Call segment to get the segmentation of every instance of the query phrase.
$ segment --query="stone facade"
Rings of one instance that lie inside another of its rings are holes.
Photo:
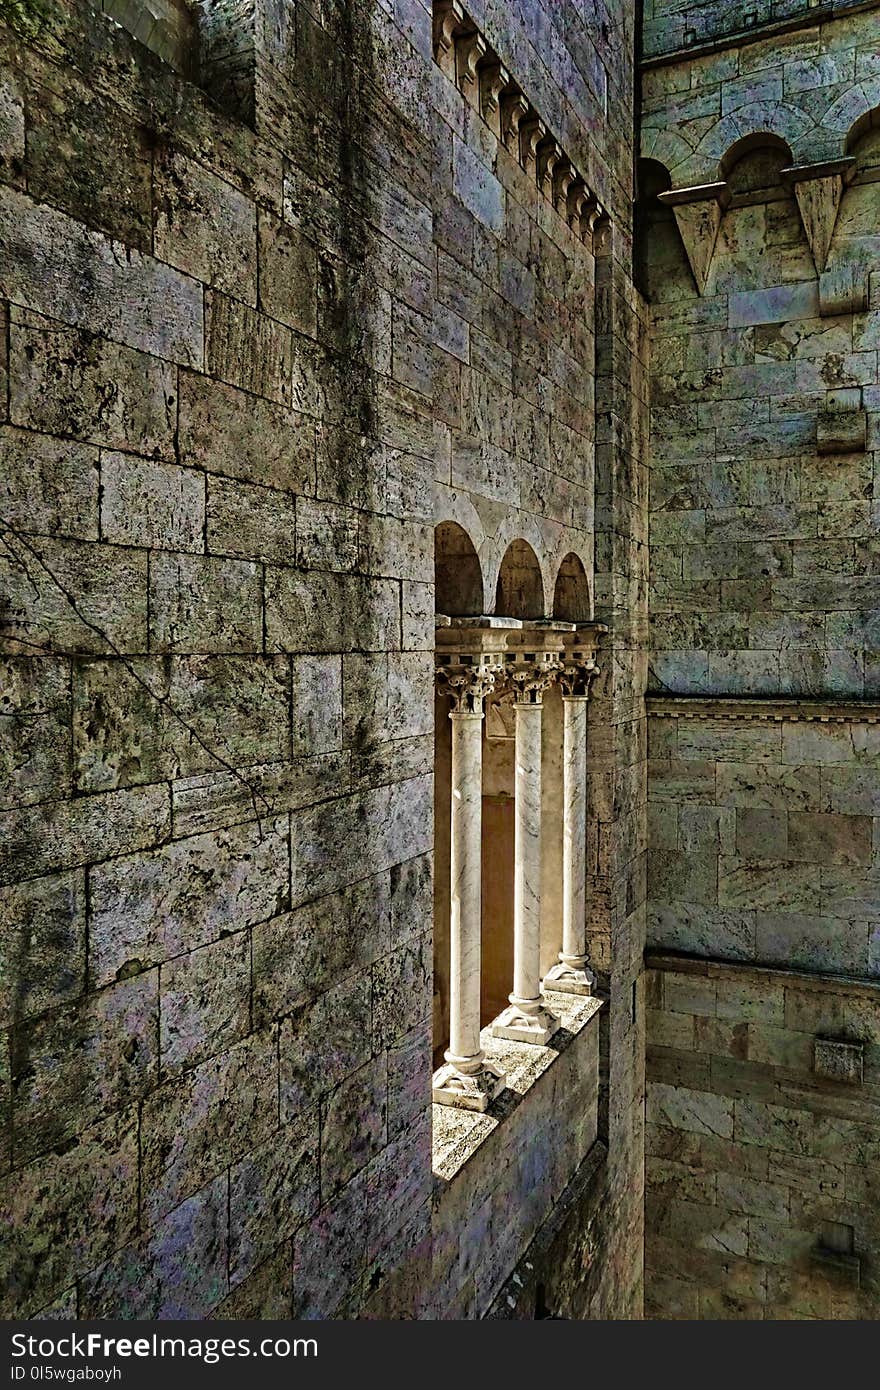
[[[872,1212],[880,836],[878,491],[880,87],[874,3],[604,4],[602,0],[9,0],[0,5],[0,441],[3,505],[0,562],[0,935],[2,1315],[59,1317],[562,1318],[877,1316],[876,1233]],[[470,778],[461,778],[442,656],[452,631],[514,680],[470,701]],[[470,976],[454,953],[452,793],[469,787]],[[431,1081],[454,1037],[505,1081],[468,1111]],[[504,1012],[511,989],[556,1015],[525,1042]],[[580,642],[595,655],[576,715],[558,670]],[[553,678],[522,711],[539,656]]]
[[[644,620],[633,622],[633,596],[644,607],[643,315],[630,275],[634,10],[472,2],[442,45],[443,6],[406,3],[40,3],[3,5],[0,143],[3,333],[3,934],[3,1315],[162,1317],[482,1316],[589,1156],[596,1245],[608,1242],[608,1277],[590,1276],[592,1312],[639,1316],[642,1286],[643,1013],[632,1009],[644,942]],[[608,1000],[553,1049],[510,1043],[509,1087],[487,1120],[498,1140],[478,1147],[457,1184],[432,1171],[431,1080],[435,544],[434,526],[459,527],[477,556],[477,612],[610,625],[590,720],[589,942]],[[467,1213],[500,1144],[510,1159],[511,1194],[525,1194],[541,1169],[540,1198],[495,1257],[485,1247],[485,1197]],[[534,140],[510,132],[510,93]]]
[[[876,1318],[878,1305],[877,1234],[870,1188],[876,1151],[873,1067],[877,1032],[880,764],[878,733],[878,322],[880,275],[876,6],[694,6],[673,14],[657,4],[645,23],[639,277],[651,302],[651,665],[649,679],[649,955],[646,1312],[658,1318]]]

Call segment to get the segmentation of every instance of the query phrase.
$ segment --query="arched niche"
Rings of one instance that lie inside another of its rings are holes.
[[[650,303],[692,295],[692,278],[672,209],[659,201],[659,194],[666,192],[673,186],[671,176],[665,165],[652,158],[639,159],[637,170],[637,200],[635,208],[634,241],[634,274],[637,287]]]
[[[553,617],[561,621],[570,622],[588,621],[591,616],[591,602],[588,578],[583,564],[579,557],[572,552],[565,556],[560,566],[555,583],[553,605]]]
[[[788,196],[780,177],[780,171],[793,163],[792,151],[785,139],[771,132],[763,131],[746,135],[735,142],[726,153],[720,163],[721,177],[727,181],[732,196],[769,195]]]
[[[533,548],[524,539],[515,539],[507,548],[500,567],[496,589],[495,615],[527,620],[542,618],[545,613],[544,589],[539,562]]]
[[[478,616],[484,612],[483,576],[476,549],[464,528],[454,521],[444,521],[435,527],[435,611],[453,617]]]

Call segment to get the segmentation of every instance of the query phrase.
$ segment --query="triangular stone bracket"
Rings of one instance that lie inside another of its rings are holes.
[[[787,167],[781,171],[781,176],[793,189],[816,269],[820,275],[825,269],[844,189],[855,171],[856,160],[854,156],[807,165]]]
[[[706,290],[722,214],[730,201],[730,191],[726,181],[663,192],[658,195],[660,202],[672,208],[699,293],[703,295]]]

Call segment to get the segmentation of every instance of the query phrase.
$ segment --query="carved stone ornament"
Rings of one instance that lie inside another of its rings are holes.
[[[567,662],[559,675],[559,681],[564,697],[571,698],[588,698],[592,681],[599,673],[599,666],[589,657],[586,661]]]
[[[495,689],[497,679],[502,675],[504,669],[500,663],[486,661],[472,666],[456,664],[438,667],[435,671],[440,692],[448,695],[453,701],[453,713],[467,713],[482,714],[483,699]]]

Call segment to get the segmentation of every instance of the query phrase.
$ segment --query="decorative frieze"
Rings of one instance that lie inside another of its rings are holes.
[[[567,224],[589,246],[596,224],[606,213],[577,168],[458,0],[433,0],[433,36],[434,58],[440,68],[458,87],[465,99],[481,116],[502,144],[516,159]]]

